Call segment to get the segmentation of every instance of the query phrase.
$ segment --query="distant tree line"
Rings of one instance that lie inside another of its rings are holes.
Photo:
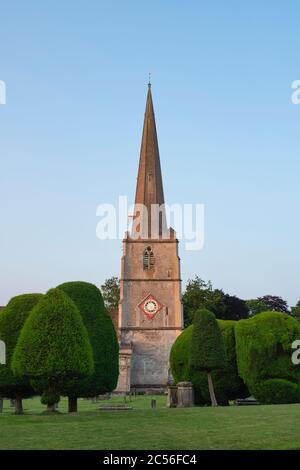
[[[182,297],[185,327],[193,323],[194,315],[199,308],[205,308],[214,313],[217,319],[226,320],[238,320],[248,318],[265,311],[270,311],[286,313],[300,320],[300,300],[296,306],[289,309],[287,302],[279,296],[267,295],[255,299],[245,300],[241,299],[236,296],[227,294],[221,289],[214,289],[212,285],[211,281],[206,282],[197,276],[195,278],[188,281],[185,291]]]

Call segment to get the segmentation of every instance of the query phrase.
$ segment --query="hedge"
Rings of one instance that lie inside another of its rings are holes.
[[[238,321],[235,327],[236,343],[236,347],[238,362],[238,370],[240,375],[248,386],[250,392],[262,403],[281,403],[298,402],[300,399],[300,394],[295,392],[300,382],[300,367],[293,365],[291,360],[292,350],[291,346],[293,341],[300,338],[300,325],[295,319],[285,313],[273,312],[263,312],[247,320]]]
[[[254,385],[252,390],[253,394],[260,403],[267,404],[282,404],[295,403],[299,402],[299,387],[297,384],[285,379],[267,379],[269,380],[264,380],[259,383]]]

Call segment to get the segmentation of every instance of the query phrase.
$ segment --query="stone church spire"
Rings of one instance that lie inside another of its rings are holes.
[[[164,206],[161,208],[159,216],[157,220],[153,220],[154,214],[151,215],[151,209],[152,205],[164,205],[164,196],[158,143],[155,119],[151,89],[151,84],[149,81],[146,105],[142,138],[138,173],[136,190],[134,218],[140,213],[138,205],[142,204],[147,208],[148,214],[148,231],[139,230],[143,234],[143,238],[150,238],[151,230],[155,230],[153,226],[156,221],[160,236],[166,228],[166,218]]]
[[[117,392],[127,393],[131,390],[154,393],[165,392],[170,375],[169,370],[169,360],[171,347],[183,328],[183,319],[181,297],[180,261],[178,254],[178,242],[174,230],[170,227],[165,236],[164,223],[160,224],[162,229],[153,236],[153,225],[158,225],[154,218],[155,214],[151,213],[151,204],[160,205],[161,223],[165,218],[164,197],[156,128],[151,92],[151,87],[149,83],[144,123],[136,191],[135,206],[133,213],[133,229],[125,234],[123,241],[123,250],[121,262],[120,295],[118,318],[118,332],[120,340],[120,371]],[[139,212],[144,210],[145,206],[148,210],[146,222],[151,222],[144,225],[145,217],[140,216]],[[135,228],[136,225],[147,226],[147,230]]]

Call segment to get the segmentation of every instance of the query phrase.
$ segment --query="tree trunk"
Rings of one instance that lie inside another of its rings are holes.
[[[218,406],[214,390],[211,374],[211,372],[208,372],[208,385],[211,402],[211,405],[214,407]]]
[[[15,413],[18,414],[23,414],[23,408],[22,397],[23,396],[19,395],[17,397],[16,395],[15,404]]]
[[[77,398],[75,397],[68,397],[68,412],[71,413],[76,413],[77,411]]]
[[[56,411],[56,404],[47,404],[47,408],[46,411],[50,413]],[[49,396],[50,395],[55,393],[55,386],[51,384],[49,384],[48,389]]]
[[[54,404],[55,405],[51,405],[47,404],[47,408],[46,411],[49,412],[55,412],[56,410],[56,405]]]

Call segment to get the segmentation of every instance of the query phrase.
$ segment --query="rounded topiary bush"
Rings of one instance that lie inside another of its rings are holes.
[[[189,381],[189,362],[190,348],[193,328],[192,324],[181,333],[173,344],[171,349],[170,356],[170,365],[172,374],[174,379],[176,383],[183,381]]]
[[[299,387],[296,383],[283,379],[270,379],[261,382],[253,387],[253,393],[258,401],[265,404],[280,404],[295,403],[299,401]]]
[[[64,283],[58,286],[58,289],[62,291],[71,298],[78,308],[85,326],[88,333],[90,342],[93,350],[94,372],[91,376],[79,381],[74,381],[66,382],[63,390],[64,394],[70,397],[93,397],[105,393],[113,391],[116,387],[119,373],[119,345],[113,323],[104,305],[104,302],[100,290],[94,285],[86,282],[78,281]]]
[[[55,404],[59,403],[60,399],[60,395],[54,392],[44,391],[41,397],[41,403],[50,407],[54,406]]]
[[[244,383],[238,375],[236,358],[234,329],[235,321],[217,320],[220,328],[224,343],[227,360],[226,366],[223,370],[212,371],[212,377],[216,396],[218,403],[224,405],[228,404],[228,400],[232,400],[236,398],[242,398],[249,395],[248,391]],[[190,348],[192,336],[193,324],[183,331],[172,346],[170,357],[170,363],[171,369],[175,382],[186,381],[191,380],[189,372],[189,366]],[[194,372],[192,377],[195,393],[195,402],[200,405],[209,404],[210,400],[207,379],[207,374],[203,372]]]
[[[288,403],[300,401],[300,394],[296,391],[300,382],[300,368],[292,363],[291,358],[293,341],[300,338],[300,324],[293,318],[287,314],[276,312],[263,312],[247,320],[242,320],[236,323],[235,329],[237,360],[239,373],[247,385],[250,392],[262,403]]]
[[[13,354],[21,331],[28,316],[33,308],[43,296],[42,294],[24,294],[12,298],[4,309],[0,313],[0,340],[4,341],[6,348],[6,364],[0,365],[0,396],[8,398],[16,399],[16,412],[22,412],[22,398],[26,398],[34,395],[34,391],[27,377],[17,377],[13,374],[11,366]]]

